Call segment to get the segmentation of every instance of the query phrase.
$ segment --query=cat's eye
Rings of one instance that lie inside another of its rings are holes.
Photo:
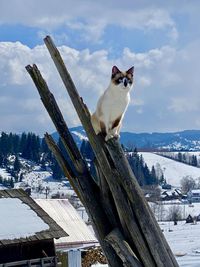
[[[117,79],[116,81],[118,84],[122,82],[124,80],[121,78]]]
[[[132,84],[132,80],[130,79],[128,79],[128,83],[131,84]]]

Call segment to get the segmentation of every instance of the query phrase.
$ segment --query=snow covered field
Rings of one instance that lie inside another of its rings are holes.
[[[160,226],[173,252],[180,267],[200,267],[200,240],[199,236],[200,230],[200,223],[195,224],[197,225],[191,224],[187,224],[184,222],[178,222],[178,225],[174,226],[172,222],[161,222]],[[97,264],[91,266],[95,267],[107,267],[108,265]]]
[[[187,224],[184,222],[178,222],[178,225],[174,226],[172,222],[163,222],[165,223],[160,223],[160,226],[163,231],[166,238],[173,252],[176,256],[176,258],[180,266],[181,267],[199,267],[200,265],[200,240],[199,236],[200,230],[200,223],[194,224]]]
[[[156,166],[157,163],[159,163],[163,172],[165,178],[167,182],[173,186],[178,187],[180,187],[180,180],[185,176],[190,176],[196,179],[200,177],[200,168],[195,167],[187,165],[183,163],[172,160],[158,155],[153,153],[145,152],[141,153],[143,157],[145,162],[149,168],[150,170],[153,165]]]

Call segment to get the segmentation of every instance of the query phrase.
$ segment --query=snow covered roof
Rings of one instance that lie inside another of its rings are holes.
[[[36,201],[59,225],[61,227],[69,234],[69,236],[60,238],[57,240],[55,240],[55,244],[57,248],[82,247],[81,246],[98,243],[97,239],[95,238],[93,234],[85,223],[81,218],[78,213],[75,209],[70,203],[67,199],[37,199]]]
[[[193,194],[200,194],[200,189],[192,189],[190,192]]]
[[[32,241],[44,240],[45,239],[59,238],[67,235],[63,229],[57,225],[53,219],[49,217],[47,213],[31,198],[21,189],[14,189],[10,190],[0,190],[0,247],[4,245]]]

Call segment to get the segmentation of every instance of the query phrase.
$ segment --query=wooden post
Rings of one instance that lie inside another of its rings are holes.
[[[71,167],[65,159],[60,150],[50,135],[48,134],[45,135],[45,139],[50,149],[54,154],[60,166],[68,179],[69,179],[72,186],[75,191],[84,205],[93,224],[94,229],[97,237],[107,258],[110,265],[111,266],[121,267],[122,265],[121,259],[119,258],[117,254],[109,243],[105,241],[105,238],[115,226],[115,221],[111,223],[114,218],[108,218],[106,215],[106,207],[101,205],[103,201],[101,199],[101,195],[98,187],[91,176],[89,172],[85,162],[82,157],[75,143],[65,122],[57,104],[54,97],[50,91],[48,87],[36,65],[32,67],[29,65],[25,67],[33,80],[40,95],[41,99],[51,118],[57,130],[60,135],[64,145],[74,165],[74,168]]]
[[[97,186],[92,179],[90,174],[78,150],[73,151],[73,145],[68,143],[65,135],[70,136],[60,112],[57,107],[49,105],[49,97],[52,104],[52,95],[48,93],[47,86],[36,66],[28,66],[27,69],[31,76],[40,94],[47,92],[41,98],[51,117],[73,162],[77,173],[73,175],[73,179],[85,187],[83,191],[75,182],[74,185],[82,199],[93,222],[96,234],[108,259],[110,266],[114,267],[118,266],[145,267],[178,267],[177,262],[146,201],[134,175],[128,163],[118,140],[112,139],[105,143],[101,136],[96,135],[91,124],[89,111],[79,95],[73,82],[58,51],[50,37],[48,35],[44,40],[72,101],[79,117],[86,132],[96,157],[98,163],[99,177],[102,181],[104,186],[96,188]],[[90,201],[94,198],[98,207],[98,217],[94,208],[92,209]],[[106,220],[109,226],[106,231],[105,227],[98,225]],[[94,190],[92,198],[84,195],[90,193],[86,187],[88,185],[91,195]],[[87,184],[83,184],[82,179],[87,179]],[[56,156],[58,160],[62,161],[61,157]],[[115,255],[111,249],[111,245],[115,251]],[[109,247],[110,254],[105,250]],[[117,235],[114,229],[118,229]],[[99,194],[95,197],[94,192]],[[116,263],[112,260],[116,258]],[[105,216],[104,220],[101,216]],[[107,248],[105,244],[107,240]],[[112,200],[109,203],[108,199]],[[106,234],[109,228],[109,233]]]

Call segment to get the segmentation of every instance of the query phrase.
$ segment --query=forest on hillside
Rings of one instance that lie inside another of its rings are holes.
[[[43,170],[46,170],[47,167],[52,170],[52,174],[54,179],[60,180],[64,178],[64,175],[53,155],[50,150],[49,150],[44,138],[41,138],[37,135],[33,133],[23,133],[19,135],[12,133],[8,133],[2,132],[0,138],[0,168],[5,168],[8,173],[14,178],[9,181],[3,181],[0,176],[0,183],[5,183],[4,185],[13,187],[15,182],[22,180],[22,173],[20,172],[21,168],[19,158],[22,158],[31,161],[35,164],[40,165]],[[140,185],[140,186],[151,185],[155,185],[164,183],[164,178],[162,173],[158,175],[158,172],[153,165],[150,171],[142,156],[138,153],[136,148],[131,152],[124,148],[126,156],[133,171]],[[95,176],[94,169],[94,154],[90,145],[88,141],[83,140],[80,147],[80,151],[82,155],[88,163],[88,165]],[[60,138],[58,141],[58,145],[62,152],[64,148]],[[64,152],[65,158],[70,162],[70,160],[66,152]]]

